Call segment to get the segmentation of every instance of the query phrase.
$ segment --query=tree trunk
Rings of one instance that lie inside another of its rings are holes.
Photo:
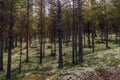
[[[119,33],[118,31],[119,39],[119,47],[120,45],[120,24],[119,27]],[[120,23],[120,17],[119,19],[119,25]]]
[[[59,68],[62,68],[63,67],[63,63],[62,52],[62,17],[61,6],[61,2],[58,0],[58,37],[59,51]]]
[[[90,39],[90,30],[88,30],[88,36],[87,34],[88,40],[88,47],[90,48],[91,47],[90,42],[91,42]]]
[[[75,9],[74,11],[75,5],[75,1],[73,0],[73,21],[72,34],[72,63],[75,64]]]
[[[41,2],[40,8],[41,12],[40,10],[40,20],[41,18],[40,25],[40,64],[42,64],[42,58],[43,52],[42,54],[43,50],[42,46],[43,46],[42,42],[43,38],[42,40],[43,36],[43,19],[42,15],[43,17],[42,13],[43,7],[42,9],[43,5],[43,0],[41,0],[40,4]]]
[[[56,55],[56,39],[54,42],[54,51]]]
[[[86,47],[86,43],[85,32],[84,33],[84,47]]]
[[[79,40],[79,59],[82,63],[83,61],[83,51],[82,38],[83,29],[82,20],[82,0],[79,0],[78,5],[80,14],[79,15],[79,36],[78,34]]]
[[[94,52],[94,38],[95,36],[94,31],[92,31],[92,52]]]
[[[94,14],[94,7],[93,8],[92,6],[92,10],[93,12],[91,20],[92,22],[91,21],[92,27],[92,52],[94,52],[94,43],[95,45],[94,40],[96,35],[95,32],[96,34],[95,25],[95,18],[93,14]],[[91,0],[93,1],[90,1],[92,5],[93,7],[94,6],[94,1],[95,0]]]
[[[79,58],[77,58],[78,56],[77,45],[77,41],[78,29],[77,30],[78,23],[75,28],[75,62],[77,65],[78,61],[77,59]]]
[[[6,78],[7,80],[11,78],[11,57],[12,51],[12,47],[13,33],[13,2],[11,0],[10,9],[10,25],[8,37],[8,56],[7,67],[7,71]]]
[[[3,71],[3,26],[1,24],[0,28],[1,26],[0,31],[0,72]]]
[[[7,52],[8,46],[8,37],[6,35],[4,43],[4,51]]]
[[[110,48],[108,46],[108,30],[106,30],[106,49]]]
[[[117,45],[118,41],[118,37],[117,39],[118,36],[116,31],[116,35],[115,33],[116,37],[115,40],[116,38],[115,42]]]
[[[26,35],[26,63],[28,63],[29,62],[28,57],[28,52],[29,40],[29,0],[27,0],[27,19],[26,32],[27,32]]]

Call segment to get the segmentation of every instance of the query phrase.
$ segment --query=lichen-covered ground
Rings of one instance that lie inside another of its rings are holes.
[[[109,45],[111,48],[112,49],[105,50],[105,44],[100,43],[96,42],[95,47],[95,51],[93,54],[92,51],[90,48],[84,48],[84,62],[83,64],[79,63],[77,65],[73,64],[72,63],[72,51],[71,42],[67,48],[63,43],[63,53],[65,53],[65,56],[63,56],[63,66],[65,66],[61,69],[58,69],[58,52],[56,57],[51,57],[50,54],[51,50],[47,47],[50,46],[50,43],[46,43],[45,54],[45,56],[43,60],[43,65],[39,64],[39,46],[38,41],[33,41],[31,46],[29,49],[29,63],[25,63],[25,54],[26,56],[25,44],[23,44],[22,64],[22,71],[20,74],[18,73],[19,59],[19,45],[17,48],[13,49],[12,60],[12,78],[11,80],[49,80],[119,80],[120,74],[120,46],[112,42],[109,43]],[[5,80],[6,69],[7,59],[7,55],[5,52],[4,57],[4,72],[0,74],[0,80]],[[110,78],[112,79],[107,79]],[[58,48],[56,49],[58,50]]]
[[[91,71],[89,71],[84,74],[79,76],[75,76],[71,74],[66,74],[59,77],[58,80],[120,80],[120,67],[107,67],[109,68],[99,70]]]

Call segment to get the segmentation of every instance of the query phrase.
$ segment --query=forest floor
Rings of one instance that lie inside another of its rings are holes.
[[[83,64],[79,63],[77,65],[73,64],[72,63],[72,51],[71,42],[67,48],[64,43],[63,46],[63,53],[65,54],[63,57],[63,67],[62,69],[58,69],[58,52],[56,57],[51,57],[50,55],[51,51],[52,50],[47,47],[50,46],[50,42],[46,44],[45,52],[45,56],[43,60],[43,64],[39,64],[39,45],[37,40],[35,41],[33,41],[31,46],[29,49],[29,63],[26,63],[25,60],[26,52],[25,48],[25,44],[23,44],[22,64],[22,71],[20,74],[18,73],[19,61],[19,45],[17,48],[13,49],[12,60],[12,80],[50,80],[119,80],[120,78],[120,47],[117,47],[120,45],[115,44],[112,40],[109,44],[109,46],[112,48],[107,50],[105,48],[105,44],[101,43],[100,44],[98,40],[96,40],[95,48],[95,52],[93,54],[92,51],[90,48],[84,48],[84,62]],[[6,70],[7,59],[7,55],[5,52],[4,57],[4,69]],[[5,80],[5,77],[6,71],[0,74],[0,80]],[[56,49],[58,50],[58,48]]]

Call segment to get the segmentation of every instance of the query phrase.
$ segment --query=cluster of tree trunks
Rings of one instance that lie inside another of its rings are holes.
[[[72,60],[73,64],[77,64],[79,62],[77,61],[83,62],[83,41],[82,43],[83,39],[83,35],[82,37],[83,29],[82,14],[82,0],[78,0],[78,1],[73,0],[73,21],[72,36],[72,58],[73,56]],[[75,16],[77,12],[76,12],[75,8],[75,4],[78,4],[78,12],[79,14],[77,19],[76,21],[76,16]],[[77,49],[78,46],[78,51]],[[77,45],[78,44],[80,45]]]
[[[38,36],[40,43],[39,59],[39,63],[42,64],[43,59],[45,55],[45,50],[46,36],[47,38],[49,34],[50,35],[51,43],[51,56],[53,52],[54,53],[56,57],[56,46],[57,42],[58,42],[59,48],[59,54],[58,67],[61,68],[63,67],[63,55],[62,50],[63,40],[64,38],[66,42],[66,46],[68,46],[68,43],[71,36],[72,36],[72,63],[77,65],[79,60],[82,64],[83,62],[83,45],[85,48],[86,44],[86,33],[87,35],[88,44],[87,42],[89,48],[92,47],[92,51],[94,52],[95,50],[94,48],[95,44],[94,40],[96,35],[96,31],[94,23],[94,14],[91,20],[93,22],[89,22],[85,23],[85,24],[87,28],[86,31],[83,25],[82,7],[83,3],[82,5],[83,0],[74,0],[72,1],[73,5],[72,5],[73,7],[72,22],[72,27],[71,32],[73,33],[66,32],[64,36],[63,34],[62,15],[62,8],[63,6],[60,0],[57,1],[57,5],[55,5],[57,8],[57,16],[53,13],[55,16],[52,20],[52,29],[50,30],[50,34],[46,32],[44,30],[44,15],[42,14],[45,14],[43,10],[45,9],[44,6],[44,0],[41,0],[39,6],[40,10],[39,15],[39,33],[34,33],[34,35],[31,34],[29,29],[30,27],[30,0],[27,0],[26,16],[25,19],[24,18],[19,26],[20,28],[20,32],[19,34],[14,32],[13,30],[14,22],[14,14],[13,16],[14,10],[13,1],[11,0],[10,5],[9,12],[10,10],[9,28],[5,29],[4,26],[5,26],[2,20],[3,20],[4,17],[1,13],[0,15],[0,21],[1,19],[0,26],[0,72],[4,71],[3,64],[3,53],[6,52],[8,53],[7,70],[6,78],[9,79],[11,78],[11,61],[12,61],[11,57],[12,53],[12,49],[18,46],[18,42],[20,42],[20,46],[19,67],[19,74],[22,70],[22,54],[23,46],[22,46],[24,39],[26,43],[26,63],[30,62],[29,61],[29,48],[32,42],[33,37],[34,37],[36,41],[37,37]],[[109,36],[109,30],[107,20],[106,4],[106,0],[104,0],[104,4],[103,8],[104,12],[103,16],[105,16],[101,18],[101,23],[98,25],[102,26],[100,30],[101,32],[101,41],[103,44],[104,40],[106,44],[106,49],[110,48],[109,47],[108,43],[109,39],[108,34]],[[117,25],[119,29],[117,30],[115,34],[116,36],[115,41],[120,44],[120,29],[119,25]],[[0,13],[4,8],[4,3],[0,3]],[[25,24],[21,24],[25,21],[23,20],[27,20]],[[94,6],[93,2],[90,3]],[[24,31],[24,25],[25,27],[25,33]],[[76,5],[78,5],[77,8],[76,10]],[[83,38],[84,40],[84,46],[83,43]],[[26,35],[24,35],[22,34],[26,33]],[[53,50],[53,46],[54,44],[54,48]],[[55,18],[56,16],[57,18],[57,19]],[[120,18],[118,21],[119,22]],[[92,30],[91,28],[92,25]],[[92,38],[92,43],[91,41]],[[84,37],[83,35],[84,33]],[[93,8],[92,9],[93,11]],[[47,36],[46,34],[47,33]],[[59,35],[56,35],[57,34]],[[57,40],[58,38],[58,41]]]

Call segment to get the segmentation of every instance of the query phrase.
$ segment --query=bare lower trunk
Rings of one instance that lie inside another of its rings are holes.
[[[27,0],[27,19],[26,32],[26,63],[28,63],[29,62],[28,57],[28,50],[29,46],[28,48],[29,44],[29,0]]]
[[[106,49],[110,48],[108,46],[108,31],[106,31]]]
[[[0,30],[0,72],[3,71],[3,26],[0,26],[1,27]]]
[[[7,71],[6,78],[7,80],[11,78],[11,60],[12,62],[11,57],[12,51],[12,47],[13,33],[13,2],[11,2],[10,11],[10,25],[8,37],[8,56],[7,67]]]
[[[85,32],[84,33],[84,47],[86,47],[86,43]]]
[[[83,39],[82,35],[83,31],[82,18],[82,0],[79,0],[78,5],[78,6],[80,10],[78,11],[80,11],[79,20],[79,33],[78,37],[79,41],[79,59],[83,64],[83,47],[82,43],[83,43],[82,39]]]
[[[94,30],[92,33],[92,52],[94,52]]]
[[[62,9],[61,2],[58,0],[58,37],[59,51],[59,68],[62,68],[63,67],[63,63],[62,52],[62,14],[61,9],[62,11],[61,7]]]
[[[88,31],[88,37],[87,35],[88,39],[88,47],[90,48],[91,47],[90,42],[91,42],[90,39],[90,31]]]
[[[72,63],[75,64],[75,12],[74,7],[75,9],[75,3],[74,5],[75,1],[76,0],[73,0],[73,20],[72,33]]]
[[[118,36],[116,32],[116,35],[115,33],[116,37],[115,40],[116,38],[115,42],[117,45],[118,41]]]

